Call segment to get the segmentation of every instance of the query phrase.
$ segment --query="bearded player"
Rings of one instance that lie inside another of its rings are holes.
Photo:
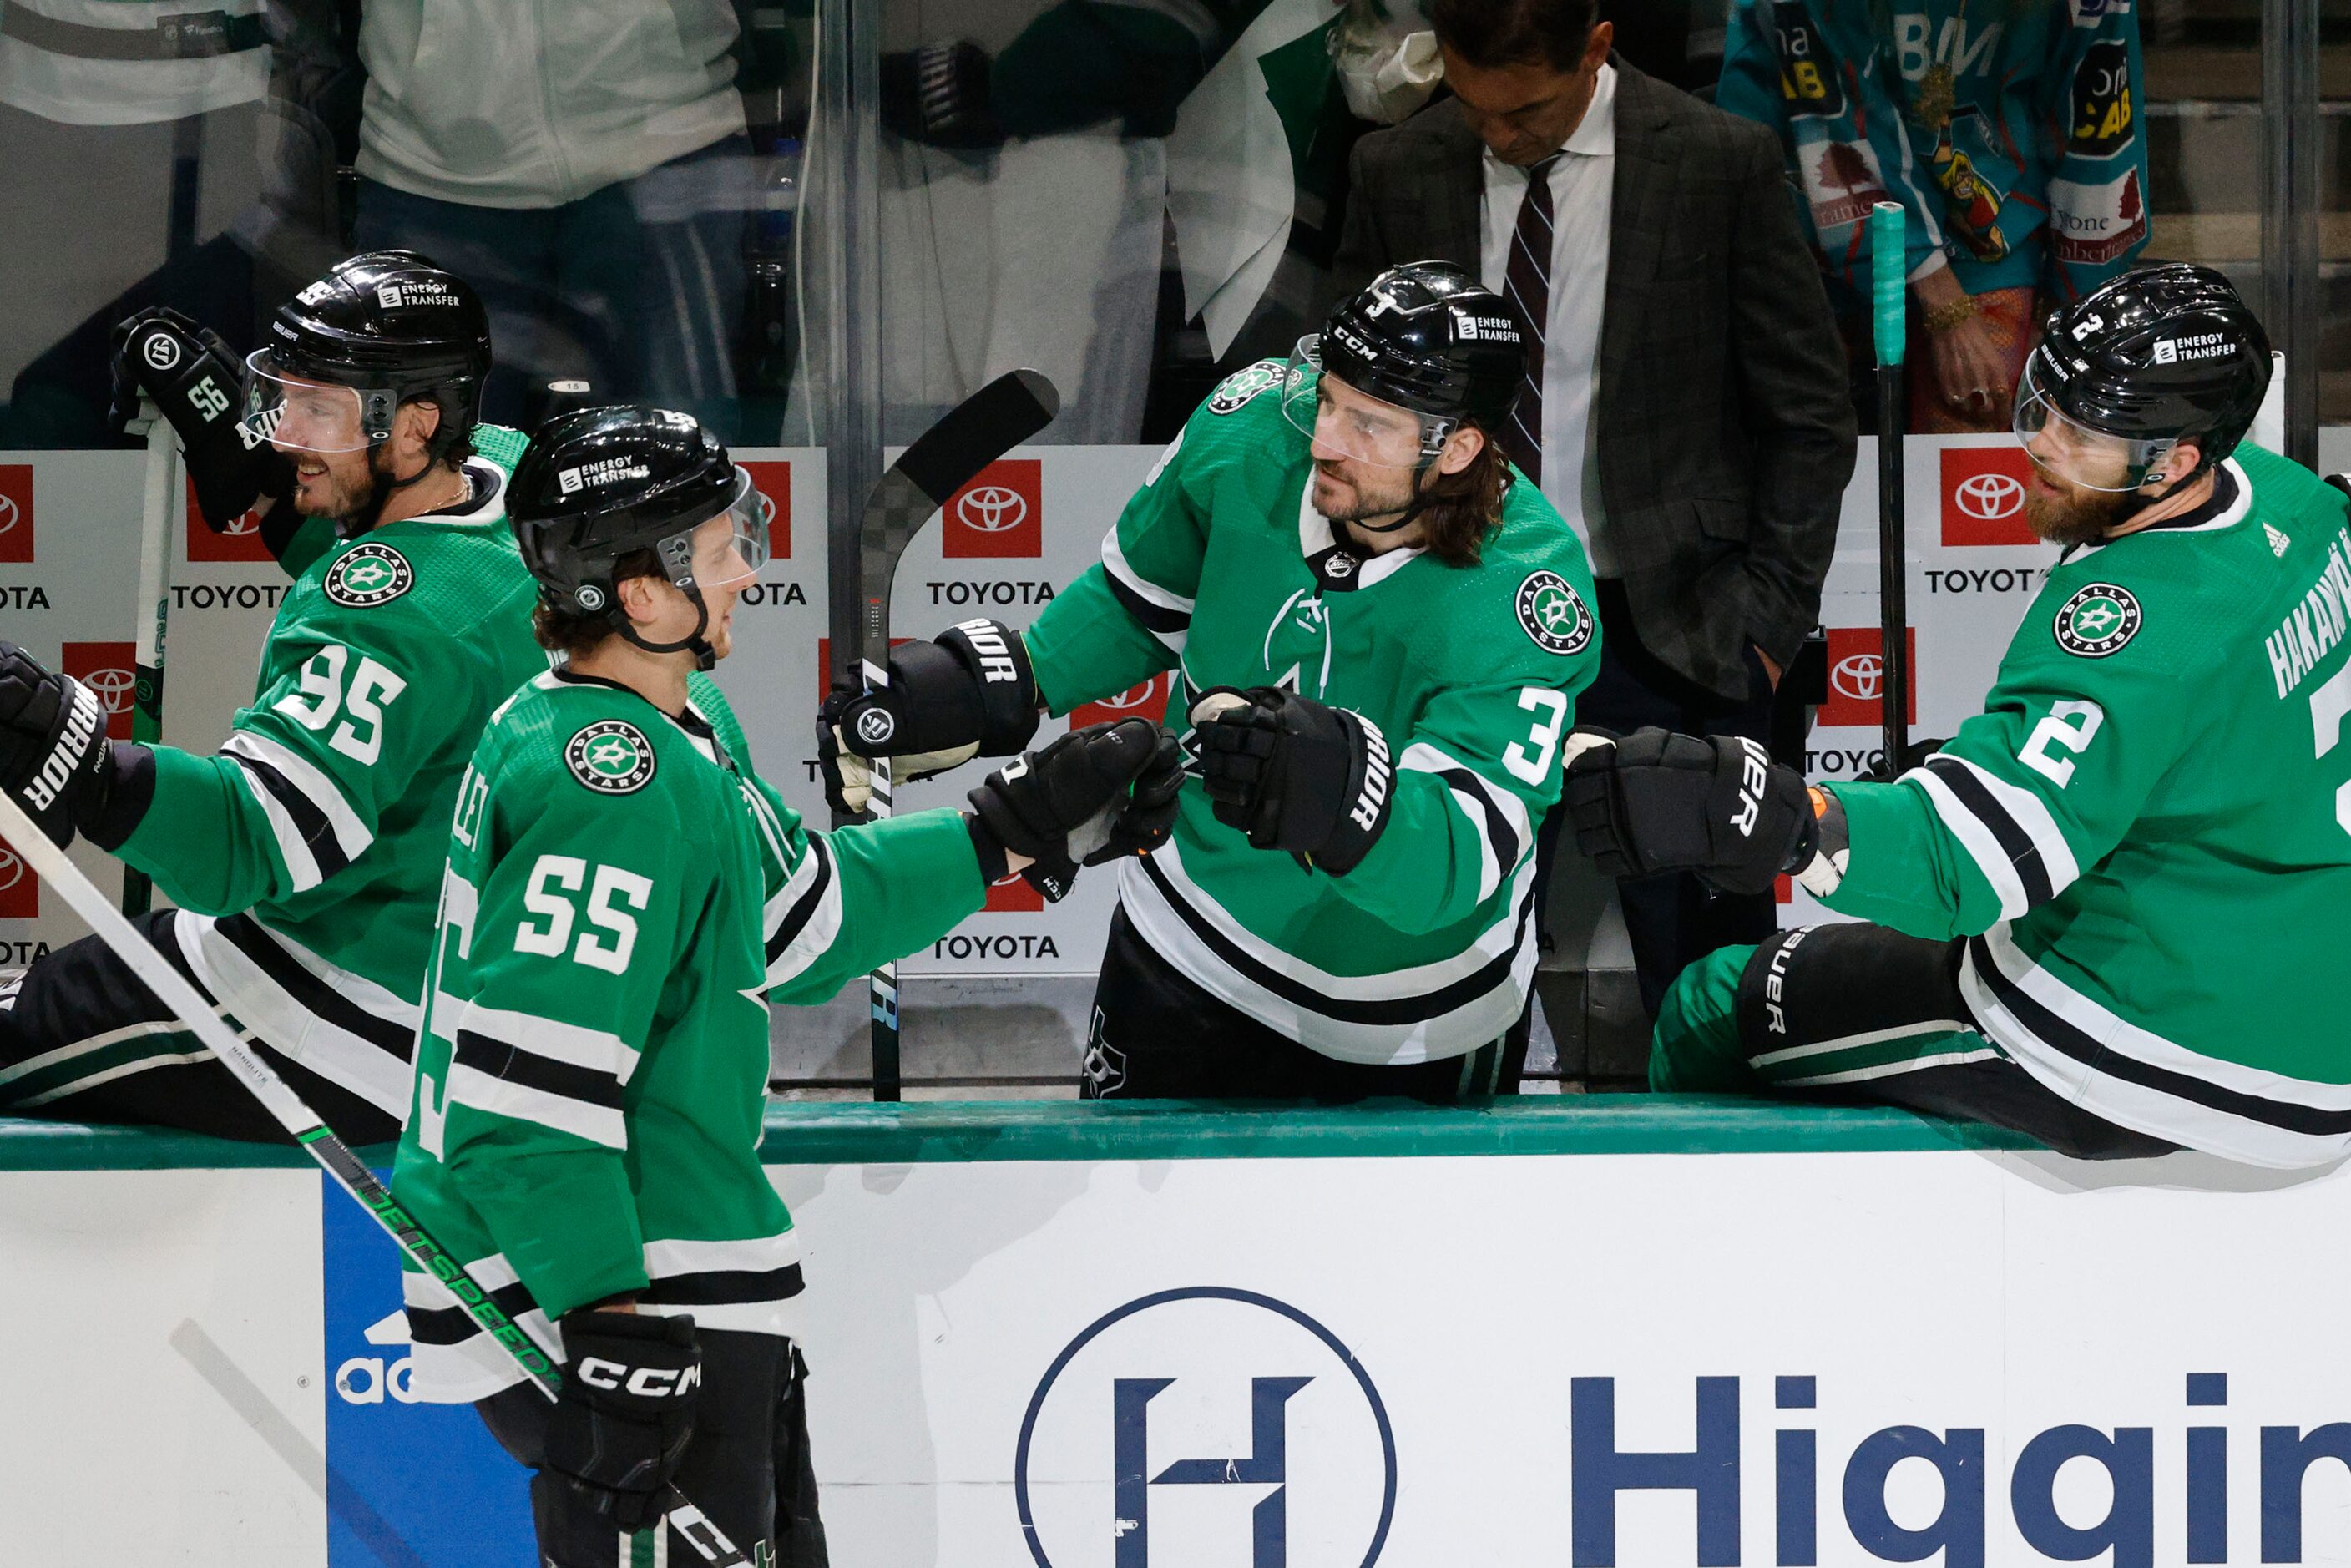
[[[1168,849],[1124,866],[1096,998],[1083,1086],[1088,1095],[1343,1100],[1393,1093],[1438,1101],[1516,1088],[1536,956],[1532,900],[1535,830],[1556,798],[1573,701],[1595,673],[1599,642],[1586,560],[1572,529],[1492,444],[1526,371],[1527,353],[1509,307],[1449,265],[1395,267],[1342,306],[1289,360],[1252,365],[1220,384],[1165,451],[1102,542],[1102,557],[1022,634],[983,622],[898,651],[886,691],[829,702],[825,739],[856,736],[861,707],[887,705],[913,771],[1019,747],[1043,706],[1056,715],[1176,669],[1196,768]],[[850,796],[861,776],[853,756],[833,762]]]
[[[343,261],[281,309],[246,366],[183,320],[151,315],[125,324],[121,361],[179,430],[200,506],[216,527],[257,504],[271,549],[293,573],[264,645],[255,696],[217,756],[109,740],[92,693],[0,643],[0,781],[59,844],[78,833],[151,877],[178,906],[143,916],[145,934],[254,1040],[307,1102],[353,1144],[393,1138],[406,1106],[419,994],[458,779],[489,711],[546,663],[529,631],[533,588],[505,521],[507,475],[523,444],[517,433],[476,423],[490,350],[485,313],[467,284],[411,252],[378,252]],[[0,1113],[166,1125],[245,1139],[278,1140],[283,1132],[101,943],[88,938],[42,957],[0,1006]]]
[[[1762,888],[1785,869],[1834,910],[1878,923],[1814,926],[1712,955],[1687,970],[1665,999],[1650,1059],[1656,1089],[1848,1094],[2002,1124],[2083,1157],[2139,1155],[2183,1146],[2271,1167],[2317,1165],[2351,1153],[2351,753],[2344,726],[2351,708],[2351,540],[2342,497],[2294,464],[2243,442],[2271,374],[2267,338],[2224,277],[2203,267],[2167,265],[2121,276],[2054,315],[2019,388],[2014,426],[2038,468],[2026,501],[2036,532],[2066,548],[2011,644],[1985,706],[1940,751],[1896,781],[1805,788],[1801,778],[1734,744],[1645,731],[1580,752],[1567,782],[1580,844],[1621,875],[1690,869],[1728,888]]]

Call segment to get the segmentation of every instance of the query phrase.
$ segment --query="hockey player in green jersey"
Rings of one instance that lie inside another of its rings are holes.
[[[2112,279],[2053,317],[2017,395],[2016,427],[2037,466],[2026,504],[2038,533],[2067,547],[2011,643],[1983,712],[1897,781],[1804,788],[1799,776],[1727,745],[1649,731],[1578,750],[1567,784],[1580,843],[1609,870],[1695,869],[1725,886],[1762,886],[1784,868],[1834,909],[1879,925],[1821,925],[1702,959],[1669,992],[1656,1030],[1650,1075],[1656,1089],[1844,1093],[2001,1124],[2081,1156],[2134,1155],[2185,1146],[2257,1165],[2291,1167],[2339,1160],[2351,1143],[2351,538],[2342,497],[2292,463],[2242,442],[2270,377],[2268,340],[2223,277],[2204,268],[2167,265]]]
[[[484,310],[465,282],[411,253],[388,251],[345,260],[279,311],[249,366],[234,370],[193,329],[142,318],[125,329],[142,365],[178,372],[149,390],[179,423],[202,506],[237,509],[274,495],[263,527],[295,578],[279,601],[255,691],[218,756],[107,740],[92,694],[12,647],[0,647],[0,780],[60,843],[77,831],[149,875],[177,905],[143,917],[149,937],[270,1054],[271,1064],[351,1143],[392,1139],[406,1105],[418,995],[457,780],[489,711],[546,662],[528,632],[531,585],[504,520],[507,473],[522,444],[517,433],[475,423],[490,350]],[[91,939],[43,956],[0,1003],[0,1113],[162,1124],[270,1141],[283,1133],[104,946]],[[296,528],[279,526],[287,513],[324,520]]]
[[[1020,636],[987,625],[1019,657],[994,662],[969,653],[970,628],[901,650],[884,692],[829,703],[828,726],[854,739],[860,704],[893,705],[901,750],[936,764],[975,740],[992,752],[1022,737],[981,731],[992,691],[1016,692],[1058,714],[1176,668],[1202,779],[1185,792],[1169,850],[1125,866],[1096,999],[1084,1086],[1090,1095],[1350,1099],[1382,1093],[1445,1099],[1516,1087],[1536,954],[1532,900],[1535,831],[1556,797],[1573,701],[1595,673],[1599,642],[1587,566],[1576,536],[1532,485],[1518,481],[1492,440],[1526,375],[1527,354],[1510,307],[1454,267],[1431,262],[1394,268],[1339,307],[1287,365],[1269,360],[1229,377],[1186,423],[1102,542],[1101,558]]]
[[[749,478],[691,417],[635,406],[567,413],[540,429],[515,474],[514,528],[540,592],[536,632],[558,663],[501,705],[482,735],[456,800],[410,1113],[395,1169],[393,1193],[565,1367],[562,1397],[551,1406],[438,1280],[413,1270],[404,1279],[419,1398],[475,1402],[502,1445],[534,1470],[533,1516],[547,1568],[595,1568],[662,1561],[660,1493],[672,1479],[753,1560],[810,1568],[825,1561],[791,1332],[801,1282],[798,1236],[758,1159],[769,1060],[767,998],[817,1003],[876,964],[927,945],[982,906],[989,882],[1016,871],[1073,876],[1075,864],[1146,850],[1165,839],[1182,773],[1174,740],[1144,720],[1089,727],[995,774],[971,794],[973,811],[929,810],[829,834],[811,833],[751,768],[740,729],[705,670],[728,652],[733,604],[766,553]],[[692,1562],[685,1543],[670,1542],[666,1562]]]

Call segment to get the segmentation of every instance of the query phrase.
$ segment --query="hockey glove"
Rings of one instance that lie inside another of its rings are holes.
[[[991,60],[986,52],[970,41],[926,43],[908,51],[883,53],[880,65],[879,112],[883,126],[907,141],[945,149],[967,151],[999,146],[1007,137],[990,109]]]
[[[152,799],[152,758],[145,747],[107,739],[105,709],[92,689],[68,676],[51,673],[13,643],[0,642],[0,784],[60,849],[69,844],[77,830],[110,852],[130,836]]]
[[[1648,727],[1621,738],[1603,731],[1582,731],[1570,738],[1563,797],[1580,849],[1604,874],[1625,880],[1687,871],[1726,894],[1756,894],[1771,891],[1778,875],[1805,866],[1818,848],[1818,829],[1803,779],[1793,769],[1773,764],[1762,745],[1743,737],[1696,737]]]
[[[701,1356],[690,1315],[657,1316],[582,1309],[563,1315],[561,1325],[567,1357],[559,1397],[549,1418],[544,1465],[570,1479],[599,1513],[609,1514],[622,1531],[647,1528],[663,1517],[662,1494],[674,1474],[694,1431],[695,1402],[701,1382]]]
[[[1035,862],[1021,873],[1047,899],[1057,902],[1067,894],[1080,867],[1153,851],[1169,837],[1184,778],[1180,750],[1173,737],[1148,720],[1130,719],[1081,727],[990,774],[983,785],[969,792],[971,831],[984,875],[992,882],[1005,875],[1007,852],[1023,854]]]
[[[222,533],[256,505],[265,510],[294,488],[292,462],[266,442],[248,436],[240,425],[245,372],[234,354],[217,335],[166,307],[141,310],[118,325],[113,331],[114,420],[120,424],[137,414],[141,392],[154,402],[177,434],[201,513],[212,530]]]
[[[1343,876],[1362,862],[1387,825],[1393,793],[1393,770],[1385,739],[1374,724],[1351,710],[1331,706],[1286,690],[1260,687],[1243,693],[1219,687],[1204,694],[1193,707],[1194,746],[1217,820],[1244,832],[1254,849],[1289,851],[1303,866]]]
[[[892,652],[887,688],[868,693],[838,684],[819,712],[819,755],[830,806],[852,816],[864,812],[870,800],[871,773],[865,759],[887,756],[892,761],[893,784],[931,777],[977,757],[1019,754],[1034,737],[1040,722],[1038,700],[1028,655],[1019,634],[998,622],[981,619],[956,624],[931,643],[910,643]]]

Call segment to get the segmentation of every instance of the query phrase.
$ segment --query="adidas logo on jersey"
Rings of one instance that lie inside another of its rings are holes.
[[[2263,528],[2274,556],[2283,557],[2291,546],[2290,538],[2273,525],[2264,520]]]

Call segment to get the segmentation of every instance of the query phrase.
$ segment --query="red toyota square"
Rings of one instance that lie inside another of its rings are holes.
[[[1827,701],[1819,708],[1816,722],[1822,727],[1872,727],[1881,725],[1883,666],[1881,631],[1874,628],[1828,628],[1829,688]],[[1906,696],[1907,722],[1916,723],[1918,683],[1916,653],[1916,627],[1908,627],[1904,633],[1910,677]]]
[[[764,497],[771,559],[780,560],[791,558],[791,516],[790,464],[787,461],[754,461],[742,464],[750,476],[758,494]]]
[[[943,555],[947,559],[1038,558],[1042,548],[1041,463],[1040,459],[1002,459],[987,466],[975,479],[949,498],[943,511],[944,534]]]
[[[30,464],[0,464],[0,563],[31,563],[35,559],[34,493],[34,469]]]
[[[131,642],[66,642],[62,644],[61,664],[63,671],[88,685],[108,713],[107,734],[111,739],[131,740],[135,692],[134,645]]]
[[[39,915],[39,881],[28,864],[5,841],[0,839],[0,919],[32,919]]]
[[[1173,687],[1173,674],[1163,674],[1115,695],[1077,706],[1069,716],[1072,729],[1094,724],[1133,718],[1163,721]]]
[[[2026,519],[2025,500],[2032,461],[2021,446],[1947,446],[1941,453],[1941,541],[1946,547],[2032,545],[2042,542]]]
[[[1038,913],[1044,909],[1044,897],[1019,873],[1013,873],[989,885],[983,911],[989,913]]]
[[[261,534],[259,512],[250,509],[233,520],[226,528],[215,533],[201,515],[192,482],[185,488],[185,524],[187,559],[192,563],[234,562],[270,562],[273,559]]]

